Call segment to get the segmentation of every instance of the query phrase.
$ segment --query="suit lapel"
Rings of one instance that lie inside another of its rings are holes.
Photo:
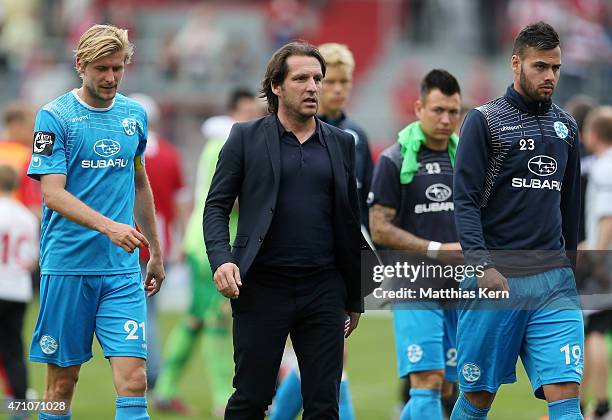
[[[268,154],[273,171],[275,186],[279,185],[280,173],[280,142],[275,114],[270,114],[266,119],[264,126],[265,128],[265,138]]]

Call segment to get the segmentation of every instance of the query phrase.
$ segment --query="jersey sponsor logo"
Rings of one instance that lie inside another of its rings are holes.
[[[564,139],[568,136],[569,132],[568,128],[567,127],[564,123],[560,121],[556,121],[553,126],[558,137],[562,139]]]
[[[528,162],[528,167],[529,171],[536,175],[541,176],[549,176],[554,174],[557,170],[557,163],[555,159],[549,156],[545,155],[539,155],[531,158]]]
[[[432,202],[434,203],[417,204],[415,205],[414,212],[415,214],[430,213],[442,212],[449,211],[454,211],[454,202]]]
[[[561,191],[562,182],[558,181],[545,179],[545,180],[536,179],[514,178],[512,180],[512,187],[519,188],[544,189]]]
[[[37,156],[33,156],[31,160],[31,165],[33,168],[37,168],[41,166],[42,162],[41,158]]]
[[[425,194],[428,199],[432,201],[439,202],[445,201],[452,196],[452,192],[451,188],[441,183],[437,183],[431,185],[426,189]]]
[[[119,168],[123,168],[127,167],[129,163],[127,159],[123,159],[117,158],[119,159],[97,160],[82,160],[81,167],[85,169],[97,169],[112,168],[116,167]]]
[[[131,118],[124,118],[122,122],[122,126],[126,134],[130,136],[135,134],[136,132],[137,124],[135,119]]]
[[[473,363],[465,363],[462,368],[462,374],[465,380],[469,382],[475,382],[479,379],[481,375],[481,371],[478,365],[477,365]]]
[[[522,129],[522,125],[520,124],[512,126],[502,126],[500,129],[501,132],[507,131],[511,131],[515,130]]]
[[[55,139],[55,134],[50,132],[39,131],[35,133],[33,144],[33,153],[38,154],[46,155],[48,156],[52,154],[53,146]]]
[[[423,356],[423,352],[422,347],[416,344],[412,344],[408,346],[407,350],[407,354],[408,360],[412,363],[416,363],[420,361]]]
[[[102,157],[109,157],[114,155],[118,153],[121,149],[120,144],[116,141],[109,139],[102,139],[97,141],[94,145],[93,149],[96,154]]]
[[[43,353],[49,355],[53,354],[57,351],[58,347],[58,345],[57,340],[53,337],[49,335],[43,335],[39,341],[39,344]]]

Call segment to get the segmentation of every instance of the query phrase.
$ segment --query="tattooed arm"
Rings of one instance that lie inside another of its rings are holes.
[[[369,211],[369,219],[371,235],[374,242],[390,249],[399,250],[405,250],[425,253],[427,252],[430,241],[419,237],[407,231],[396,226],[392,222],[397,214],[395,209],[377,204],[373,204]],[[442,243],[440,250],[459,250],[461,249],[458,243]]]
[[[421,252],[426,252],[430,241],[421,238],[413,234],[394,225],[392,222],[397,213],[395,209],[378,204],[374,204],[369,211],[369,220],[372,239],[374,242],[390,249],[401,250],[407,250]]]

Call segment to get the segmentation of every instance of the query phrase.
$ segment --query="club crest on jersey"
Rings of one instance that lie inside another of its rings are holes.
[[[568,128],[567,127],[564,123],[560,121],[556,121],[553,126],[558,137],[562,139],[564,139],[568,136],[569,132]]]
[[[471,382],[475,382],[479,379],[481,375],[481,372],[480,367],[473,363],[465,363],[462,368],[462,374],[466,381]]]
[[[55,139],[55,134],[50,132],[39,131],[35,133],[33,143],[33,153],[37,154],[46,155],[48,156],[52,154],[53,146]]]
[[[130,136],[135,134],[136,132],[137,124],[135,119],[131,118],[127,118],[123,119],[122,124],[124,130],[126,134]]]
[[[420,361],[422,359],[423,353],[422,347],[416,344],[412,344],[408,346],[407,351],[408,360],[412,363],[416,363]]]
[[[531,158],[528,162],[528,167],[529,171],[536,175],[541,176],[548,176],[552,175],[556,172],[557,168],[557,163],[555,159],[549,156],[545,155],[539,155]]]
[[[42,352],[48,355],[54,354],[57,350],[58,348],[58,344],[55,338],[49,335],[43,335],[39,341],[39,344],[41,348]]]
[[[450,187],[440,183],[435,183],[437,184],[433,184],[426,189],[425,194],[428,199],[432,201],[440,202],[445,201],[452,195],[452,191]]]
[[[93,149],[96,154],[102,157],[109,157],[119,153],[121,148],[120,144],[116,141],[109,139],[102,139],[97,141],[94,145]]]

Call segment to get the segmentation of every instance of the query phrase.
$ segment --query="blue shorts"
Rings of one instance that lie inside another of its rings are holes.
[[[456,343],[457,315],[456,310],[430,309],[393,309],[393,315],[396,349],[398,364],[398,372],[400,377],[405,377],[414,372],[433,370],[445,370],[445,380],[452,382],[457,381],[457,358]]]
[[[147,349],[145,328],[146,318],[146,298],[140,272],[126,274],[97,276],[70,276],[42,275],[40,289],[40,308],[37,321],[31,344],[29,357],[31,361],[55,364],[63,367],[82,364],[92,358],[92,344],[94,331],[106,357],[121,356],[130,356],[146,359]]]
[[[502,309],[473,309],[480,299],[466,300],[458,313],[457,345],[460,390],[469,392],[480,391],[496,393],[501,384],[516,382],[516,366],[519,354],[529,377],[535,396],[544,399],[543,385],[568,382],[580,383],[584,364],[584,333],[583,318],[576,299],[572,305],[568,305],[568,296],[577,296],[573,272],[568,268],[561,268],[531,276],[507,278],[511,295],[518,295],[524,303],[530,295],[532,306],[527,309],[507,306]],[[463,290],[477,290],[476,278],[472,277],[462,283]]]

